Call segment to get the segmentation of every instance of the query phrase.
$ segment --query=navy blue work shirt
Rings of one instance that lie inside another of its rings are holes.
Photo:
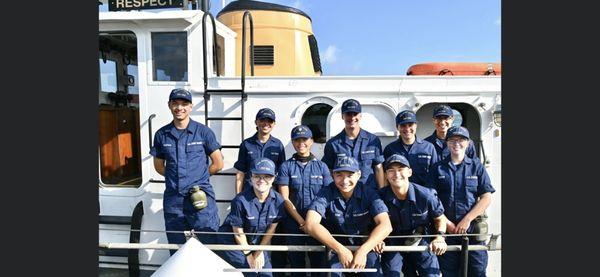
[[[217,142],[214,132],[206,126],[191,119],[186,129],[182,130],[177,129],[172,122],[162,127],[155,133],[153,145],[149,152],[152,156],[166,161],[165,170],[165,174],[164,211],[171,213],[181,213],[183,197],[186,196],[193,185],[199,185],[206,194],[214,199],[214,191],[209,181],[209,156],[216,150],[220,149],[221,145]]]
[[[430,227],[436,218],[444,214],[444,209],[436,191],[432,189],[413,183],[409,183],[406,199],[403,201],[397,198],[392,189],[389,185],[381,189],[379,192],[389,211],[390,218],[393,228],[391,235],[410,235],[418,226],[424,226],[426,231]],[[398,239],[393,242],[402,244],[404,239]]]
[[[294,205],[299,214],[305,218],[306,212],[312,201],[323,186],[326,186],[333,182],[330,171],[325,163],[315,158],[308,161],[306,165],[304,165],[293,157],[284,162],[281,166],[275,183],[282,186],[289,186],[289,199]]]
[[[424,139],[432,144],[435,148],[438,158],[438,162],[450,156],[450,151],[447,146],[445,139],[439,139],[436,134],[436,131],[434,130],[433,134],[429,136]],[[469,143],[465,153],[466,156],[472,159],[479,159],[476,154],[476,152],[473,141],[469,139]]]
[[[344,130],[337,135],[328,140],[326,143],[322,160],[327,165],[329,169],[332,169],[337,158],[340,157],[349,156],[355,158],[359,163],[361,174],[359,182],[376,189],[378,188],[374,173],[373,166],[380,164],[384,162],[384,158],[382,154],[382,148],[380,139],[376,136],[365,130],[361,129],[358,135],[353,141],[348,138]]]
[[[454,165],[449,157],[434,165],[431,172],[427,186],[436,190],[445,209],[445,215],[451,222],[458,223],[474,207],[477,202],[479,197],[485,193],[492,193],[496,190],[491,186],[491,181],[483,165],[477,160],[465,156],[463,162],[458,165]]]
[[[334,183],[324,187],[320,191],[309,207],[309,210],[313,210],[320,214],[325,227],[333,234],[360,235],[369,235],[375,226],[374,217],[382,213],[387,213],[388,209],[379,195],[373,188],[366,186],[359,182],[356,186],[350,199],[346,201]],[[365,242],[368,238],[360,238],[334,237],[336,240],[345,245],[353,245],[358,246]]]
[[[277,171],[281,165],[286,159],[284,146],[280,140],[271,135],[264,145],[258,139],[258,133],[255,133],[253,136],[246,139],[240,144],[238,155],[238,159],[234,164],[234,168],[245,173],[244,190],[248,189],[250,182],[250,170],[255,161],[264,158],[271,159],[274,163]]]
[[[253,189],[245,190],[239,193],[231,202],[231,210],[222,225],[243,228],[245,233],[265,233],[271,224],[279,222],[285,218],[286,214],[284,208],[284,200],[282,196],[272,188],[271,188],[268,196],[264,203],[260,203]],[[248,243],[254,245],[259,245],[263,235],[246,235]]]
[[[409,151],[406,150],[400,137],[386,146],[383,152],[385,160],[393,154],[399,154],[407,158],[413,173],[411,177],[409,177],[409,181],[422,185],[425,185],[427,181],[427,176],[432,165],[439,161],[435,148],[431,143],[416,137],[414,143],[410,146]]]

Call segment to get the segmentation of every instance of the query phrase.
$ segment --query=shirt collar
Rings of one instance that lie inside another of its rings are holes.
[[[252,137],[254,142],[258,143],[256,144],[261,144],[261,143],[258,138],[258,132],[256,132]],[[269,138],[265,143],[266,144],[270,142],[275,142],[274,138],[272,134],[271,135],[270,133]]]
[[[188,131],[186,132],[191,134],[194,132],[191,130],[195,130],[198,123],[191,119],[190,120],[187,127],[184,130]],[[173,123],[173,121],[171,121],[171,122],[169,125],[169,130],[171,134],[175,137],[178,137],[180,133]]]
[[[409,186],[407,192],[407,196],[405,200],[411,201],[412,202],[416,202],[416,200],[414,187],[415,186],[411,184],[413,183],[409,183]],[[385,192],[385,197],[386,201],[390,202],[395,201],[394,199],[400,200],[398,199],[397,199],[390,185],[389,185],[385,188],[387,189]]]

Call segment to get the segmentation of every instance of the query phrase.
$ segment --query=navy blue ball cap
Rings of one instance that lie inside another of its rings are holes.
[[[184,89],[178,88],[172,90],[169,96],[169,101],[179,99],[185,100],[191,102],[192,102],[192,96],[190,92]]]
[[[413,111],[407,110],[406,110],[397,114],[396,119],[396,125],[399,125],[407,123],[417,123],[416,115]]]
[[[394,163],[399,163],[404,166],[410,168],[410,165],[408,160],[403,155],[397,154],[393,154],[385,160],[384,165],[384,169],[386,170]]]
[[[348,99],[343,102],[342,107],[341,109],[342,113],[347,113],[352,112],[357,113],[361,113],[362,109],[360,104],[357,100],[353,99]]]
[[[358,172],[360,169],[357,161],[355,158],[347,156],[342,156],[344,157],[338,157],[335,163],[333,168],[333,172],[345,171],[354,172]]]
[[[263,108],[259,110],[256,116],[256,120],[268,118],[274,121],[276,120],[275,115],[275,114],[272,109],[267,108]]]
[[[312,132],[307,126],[303,125],[299,125],[299,126],[294,127],[291,132],[291,139],[293,140],[297,138],[312,138]]]
[[[258,160],[253,164],[251,171],[252,174],[265,174],[273,176],[275,176],[275,165],[273,161],[267,158],[262,158]]]
[[[436,107],[435,107],[433,111],[433,117],[442,116],[453,116],[453,112],[451,108],[447,105],[440,105]]]
[[[469,132],[465,127],[459,126],[454,126],[450,128],[449,128],[447,133],[446,140],[450,139],[452,137],[456,136],[460,136],[465,138],[470,139]]]

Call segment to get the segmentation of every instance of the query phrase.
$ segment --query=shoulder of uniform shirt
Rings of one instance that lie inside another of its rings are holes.
[[[271,134],[269,140],[270,140],[276,143],[282,144],[281,140],[280,140],[274,136],[272,135]]]
[[[414,183],[410,183],[413,185],[415,193],[416,194],[423,196],[427,198],[432,196],[438,193],[434,190],[436,189],[429,188],[419,184]]]
[[[159,132],[164,132],[162,133],[169,132],[170,132],[170,129],[174,126],[172,120],[171,122],[163,126],[157,130],[157,134]]]

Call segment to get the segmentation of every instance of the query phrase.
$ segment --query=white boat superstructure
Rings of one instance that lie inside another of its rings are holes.
[[[478,155],[485,164],[495,190],[492,204],[487,211],[491,234],[501,233],[501,128],[499,123],[501,107],[501,76],[268,76],[246,76],[243,91],[235,91],[241,89],[241,81],[235,70],[236,33],[220,22],[216,23],[217,41],[216,54],[212,47],[212,32],[207,33],[207,86],[209,90],[232,90],[227,92],[206,92],[204,86],[202,20],[204,13],[200,10],[166,10],[157,12],[141,11],[99,12],[99,25],[101,81],[99,92],[101,144],[99,148],[100,169],[99,194],[100,226],[99,242],[126,243],[130,242],[166,244],[162,204],[162,194],[165,188],[164,177],[155,172],[149,151],[155,131],[172,120],[167,104],[168,95],[173,88],[184,88],[192,91],[194,102],[192,119],[205,124],[207,114],[211,117],[241,117],[242,120],[212,120],[207,122],[222,146],[234,146],[255,133],[254,116],[260,108],[269,107],[277,114],[277,124],[272,134],[283,142],[288,159],[294,152],[290,139],[290,129],[300,124],[310,125],[315,135],[314,154],[322,158],[325,141],[343,130],[340,108],[343,101],[349,98],[357,99],[363,106],[362,128],[380,137],[383,147],[398,137],[394,119],[397,113],[404,110],[416,111],[419,124],[417,136],[424,139],[434,131],[431,118],[433,107],[440,103],[448,103],[455,111],[458,123],[468,128],[476,143]],[[154,270],[169,258],[168,250],[143,249],[130,252],[101,250],[100,267],[126,267],[133,262],[138,262],[142,269]],[[210,180],[215,190],[220,218],[224,220],[229,211],[229,202],[235,195],[235,170],[232,164],[237,160],[238,148],[224,147],[222,151],[225,163],[222,174],[211,176]],[[490,252],[489,276],[500,276],[500,252]],[[219,56],[220,76],[216,76],[213,61],[215,54]],[[130,232],[128,228],[146,230],[141,232]]]

